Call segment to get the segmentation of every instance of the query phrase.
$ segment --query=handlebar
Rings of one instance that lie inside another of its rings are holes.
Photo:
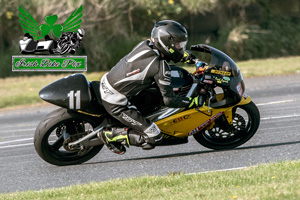
[[[203,62],[196,58],[197,59],[192,59],[192,60],[196,65],[196,71],[192,73],[193,77],[195,74],[201,74],[208,68],[204,67],[208,65],[208,64],[204,62]]]

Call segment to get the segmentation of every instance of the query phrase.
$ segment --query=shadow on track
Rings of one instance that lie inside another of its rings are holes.
[[[163,155],[146,157],[136,158],[124,159],[112,160],[95,162],[89,163],[84,163],[80,165],[98,164],[109,163],[110,163],[126,161],[133,161],[144,160],[159,159],[176,157],[180,157],[194,155],[198,155],[215,152],[232,151],[236,151],[252,149],[265,148],[279,146],[289,145],[300,144],[300,141],[293,141],[291,142],[276,143],[272,144],[256,145],[243,147],[233,148],[235,149],[221,150],[214,150],[200,151],[184,153],[179,153]]]

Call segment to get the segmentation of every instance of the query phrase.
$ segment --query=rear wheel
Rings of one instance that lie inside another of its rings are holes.
[[[198,133],[194,135],[194,139],[202,145],[208,148],[218,150],[227,149],[231,149],[241,145],[248,141],[256,132],[259,126],[260,120],[260,116],[259,111],[254,103],[250,102],[249,104],[238,106],[233,109],[233,126],[224,126],[224,121],[220,118],[215,121],[215,125],[209,129],[204,129]]]
[[[93,157],[102,149],[103,145],[87,148],[89,149],[84,149],[79,146],[76,148],[70,149],[68,145],[69,143],[79,139],[90,133],[97,126],[96,122],[88,118],[79,117],[70,113],[64,108],[61,108],[49,114],[38,126],[35,133],[34,140],[34,145],[37,152],[42,159],[51,164],[60,166],[67,165],[79,164],[87,161]]]

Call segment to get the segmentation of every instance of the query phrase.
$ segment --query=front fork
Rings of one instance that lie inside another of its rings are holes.
[[[231,108],[225,111],[224,114],[225,117],[227,121],[230,126],[233,124],[233,117],[232,106]]]
[[[237,104],[231,107],[230,107],[223,111],[224,115],[222,115],[223,119],[221,119],[223,123],[221,124],[227,124],[225,128],[230,128],[233,124],[233,110],[236,106],[240,105],[244,105],[248,104],[253,100],[250,97],[245,95],[245,96],[242,97],[241,101]],[[213,96],[213,95],[210,91],[210,97],[208,101],[208,114],[210,111],[210,102]],[[209,127],[208,125],[208,129],[212,128],[214,126],[215,122],[213,122]],[[228,123],[225,123],[226,122]]]

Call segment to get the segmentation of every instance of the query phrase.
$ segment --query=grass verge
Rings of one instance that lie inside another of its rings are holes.
[[[52,75],[42,76],[36,75],[38,76],[24,77],[20,77],[0,79],[0,108],[12,107],[12,106],[33,104],[42,102],[38,95],[39,90],[48,84],[67,75]],[[300,73],[300,56],[296,56],[294,57],[289,57],[264,59],[252,60],[237,63],[244,77],[266,76],[287,74]],[[98,73],[87,73],[86,75],[88,80],[99,80],[104,73],[103,71]],[[187,67],[187,70],[191,72],[194,70],[194,67]]]
[[[215,172],[203,173],[190,175],[186,175],[182,173],[170,173],[166,176],[148,176],[125,179],[120,179],[102,182],[71,186],[67,187],[37,191],[18,192],[7,194],[0,194],[0,199],[6,200],[37,199],[41,199],[45,200],[52,199],[110,199],[165,199],[234,199],[247,199],[251,200],[262,199],[266,200],[283,199],[300,199],[300,161],[286,161],[284,162],[269,164],[265,164],[240,170]]]
[[[27,77],[28,76],[20,77],[14,77],[10,78],[0,79],[0,109],[14,106],[23,105],[27,105],[39,103],[44,102],[40,98],[38,94],[41,89],[45,86],[63,77],[67,76],[67,74],[61,74],[59,75],[48,75],[44,76],[40,75]],[[88,80],[100,80],[100,78],[104,73],[103,71],[98,73],[87,73],[86,75]]]

